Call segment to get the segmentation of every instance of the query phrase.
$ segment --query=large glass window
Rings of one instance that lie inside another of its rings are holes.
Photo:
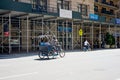
[[[98,11],[98,6],[94,6],[94,9],[97,13]]]
[[[20,1],[18,0],[12,0],[18,2]]]
[[[58,10],[59,9],[63,9],[70,10],[71,9],[70,6],[70,1],[58,0],[57,3]]]
[[[47,11],[47,0],[31,0],[32,5],[33,9],[36,9],[40,11]]]
[[[40,5],[43,6],[47,6],[47,0],[40,0]]]
[[[69,1],[65,1],[63,5],[63,8],[69,10],[70,10],[70,2]]]
[[[101,12],[104,13],[106,12],[106,8],[102,8]]]
[[[114,13],[114,12],[111,8],[110,10],[110,14],[113,15]]]
[[[98,0],[93,0],[96,2],[98,2]]]
[[[32,1],[30,0],[14,0],[12,1],[18,2],[29,3]]]
[[[41,6],[42,10],[43,11],[47,11],[47,0],[40,0],[39,5]]]
[[[101,0],[102,3],[106,3],[106,0]]]
[[[88,14],[88,5],[83,4],[79,4],[78,7],[78,11],[81,12],[82,15],[87,16]]]
[[[114,5],[113,1],[110,1],[110,5],[114,6]]]
[[[31,1],[32,5],[32,8],[35,9],[37,4],[36,1],[37,0],[33,0]]]

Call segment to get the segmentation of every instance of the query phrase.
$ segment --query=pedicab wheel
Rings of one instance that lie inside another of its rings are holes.
[[[51,51],[49,52],[47,58],[48,56],[48,59],[54,58],[54,51]]]
[[[65,52],[62,48],[59,52],[59,56],[62,58],[65,56]]]
[[[44,59],[44,57],[45,57],[41,51],[39,51],[38,55],[40,59]]]

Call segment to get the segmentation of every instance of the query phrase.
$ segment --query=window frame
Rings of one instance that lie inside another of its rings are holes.
[[[78,12],[82,13],[81,14],[81,15],[86,16],[88,16],[88,5],[84,4],[78,4]]]
[[[57,0],[57,8],[58,10],[61,9],[71,10],[71,2],[69,1],[61,0]]]

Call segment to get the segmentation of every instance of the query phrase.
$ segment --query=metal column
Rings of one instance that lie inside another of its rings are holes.
[[[99,33],[99,48],[101,48],[101,24],[100,22]]]
[[[93,33],[94,22],[92,22],[92,50],[93,48],[93,43],[94,31]]]
[[[110,28],[110,23],[109,26],[109,33],[111,33]]]
[[[116,23],[114,28],[115,34],[115,45],[117,49],[117,40],[116,29],[117,25]],[[117,12],[119,11],[115,11],[115,20],[117,17]]]
[[[83,42],[83,37],[82,36],[80,37],[81,41],[81,49],[82,51],[83,44],[82,46]],[[84,23],[82,21],[81,28],[82,29],[83,29]]]
[[[3,30],[4,26],[3,28],[4,22],[4,18],[2,16],[2,45],[1,43],[2,47],[2,54],[3,52],[3,48],[4,48],[3,44],[4,32]]]
[[[43,21],[43,16],[42,19],[42,36],[43,34],[43,26],[44,22]]]
[[[11,52],[11,14],[9,14],[9,55]]]
[[[20,17],[19,20],[19,53],[20,51],[20,40],[21,34],[20,25],[21,27],[20,22]]]
[[[117,25],[115,23],[115,29],[114,27],[115,35],[115,45],[117,49],[117,40],[116,29]]]
[[[34,50],[33,48],[34,52],[36,47],[35,43],[35,39],[36,37],[35,33],[36,25],[34,20],[33,22],[33,46]]]
[[[65,35],[64,28],[64,22],[62,22],[63,27],[62,31],[63,30],[62,34],[63,34],[62,38],[63,36],[62,40],[63,38],[62,46],[63,44],[63,50],[65,48],[64,43],[64,33]]]
[[[65,30],[66,34],[66,50],[68,50],[68,35],[67,31],[68,25],[68,21],[66,19],[66,26]]]
[[[72,51],[73,49],[73,19],[72,21]]]
[[[58,41],[60,39],[59,34],[59,29],[57,32]],[[57,24],[59,25],[59,21]],[[59,27],[58,25],[57,28]],[[61,43],[61,45],[62,45],[62,44]]]
[[[29,17],[27,15],[27,54],[29,51],[29,32],[28,27],[29,29],[29,23],[28,19]]]

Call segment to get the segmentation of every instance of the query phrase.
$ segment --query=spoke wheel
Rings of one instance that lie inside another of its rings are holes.
[[[38,54],[38,55],[40,59],[44,59],[45,57],[45,56],[40,50]]]
[[[48,57],[49,59],[54,58],[54,51],[50,51],[48,54]]]
[[[59,50],[59,55],[62,59],[65,55],[65,53],[63,49],[62,48],[60,52]]]

